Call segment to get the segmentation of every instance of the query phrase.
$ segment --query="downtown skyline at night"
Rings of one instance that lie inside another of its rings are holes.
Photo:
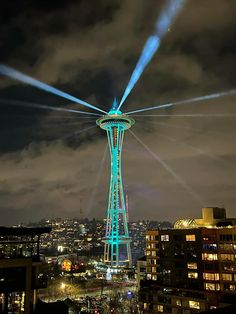
[[[235,201],[236,149],[235,145],[236,127],[235,92],[236,86],[235,1],[190,0],[186,1],[162,40],[159,47],[121,107],[124,113],[212,94],[225,93],[214,98],[130,114],[136,121],[131,133],[127,131],[124,138],[122,166],[124,191],[127,195],[130,220],[144,219],[173,221],[185,217],[197,217],[201,207],[208,206],[226,207],[229,217],[235,216]],[[96,125],[97,116],[76,113],[72,110],[80,110],[90,113],[100,113],[70,101],[2,75],[0,79],[0,197],[1,226],[58,217],[104,218],[106,213],[110,170],[106,135]],[[157,19],[166,1],[98,1],[94,3],[86,1],[57,2],[57,8],[51,2],[43,5],[39,1],[32,4],[22,0],[22,5],[16,4],[14,8],[6,2],[0,4],[1,25],[0,36],[0,63],[30,76],[97,107],[106,112],[111,109],[114,98],[120,101],[147,39],[154,31]],[[71,111],[50,110],[49,107],[67,109]]]

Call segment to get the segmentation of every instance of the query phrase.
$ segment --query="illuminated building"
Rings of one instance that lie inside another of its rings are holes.
[[[41,271],[42,264],[39,253],[40,237],[42,234],[51,232],[51,228],[46,227],[42,228],[12,228],[0,227],[0,312],[6,313],[10,312],[15,313],[30,313],[30,304],[36,305],[37,293],[37,289],[45,288],[47,283],[42,270]]]
[[[147,264],[146,260],[146,256],[142,256],[144,257],[138,259],[137,262],[137,277],[138,287],[138,291],[140,288],[140,282],[145,279],[146,273],[146,268]]]
[[[125,130],[129,129],[134,124],[134,120],[119,111],[116,111],[116,101],[114,101],[112,110],[106,115],[97,120],[97,124],[103,129],[107,131],[108,142],[110,151],[111,167],[110,187],[107,212],[106,229],[104,240],[105,245],[104,252],[104,262],[108,264],[112,267],[117,267],[125,265],[131,265],[132,262],[130,245],[131,240],[129,235],[127,218],[127,214],[122,181],[121,164],[122,149],[124,134]]]
[[[175,224],[178,228],[163,230],[151,230],[146,232],[146,257],[147,261],[146,272],[146,279],[140,282],[141,287],[140,292],[141,305],[146,313],[167,313],[180,314],[178,313],[190,314],[220,307],[235,303],[236,291],[236,228],[235,219],[226,219],[225,214],[225,209],[213,208],[203,208],[203,220],[197,220],[201,227],[192,227],[192,223],[185,225],[184,229],[179,229],[179,223]],[[190,220],[182,220],[183,223]]]

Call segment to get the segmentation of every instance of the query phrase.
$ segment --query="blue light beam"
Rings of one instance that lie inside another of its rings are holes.
[[[51,86],[33,78],[14,69],[10,67],[0,64],[0,74],[10,77],[13,79],[17,80],[45,91],[56,95],[89,108],[99,111],[106,114],[107,112],[103,111],[103,110],[77,98],[69,94],[59,90]]]
[[[77,110],[73,109],[68,109],[64,108],[45,105],[34,103],[29,102],[21,101],[6,99],[0,99],[0,103],[8,105],[16,106],[20,106],[34,108],[50,110],[57,111],[67,112],[79,114],[94,115],[97,117],[98,116],[102,116],[99,114],[91,113]]]
[[[125,113],[128,114],[133,114],[135,113],[147,111],[157,109],[169,108],[174,106],[179,105],[189,104],[206,100],[210,100],[215,99],[226,96],[230,96],[236,94],[236,89],[232,90],[231,90],[223,92],[206,95],[189,99],[166,104],[154,106],[152,107],[140,109],[128,112]]]
[[[164,169],[176,179],[176,181],[180,183],[195,200],[203,206],[204,202],[203,201],[197,193],[180,177],[170,168],[168,164],[164,161],[147,146],[139,137],[137,137],[130,129],[128,130],[135,138],[149,153],[153,158],[161,164]]]
[[[158,49],[160,45],[162,38],[165,36],[174,20],[180,11],[184,4],[184,0],[168,0],[167,4],[162,11],[156,23],[155,27],[155,31],[153,35],[148,38],[145,44],[140,57],[132,74],[129,82],[126,88],[119,105],[117,111],[119,110],[130,93],[136,83],[142,74],[147,65],[151,60],[155,53]]]

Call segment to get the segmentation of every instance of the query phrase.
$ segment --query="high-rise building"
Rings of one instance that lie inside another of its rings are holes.
[[[0,313],[30,313],[30,310],[36,302],[37,296],[37,289],[44,288],[46,287],[46,277],[41,269],[42,263],[39,252],[40,240],[40,236],[44,233],[48,233],[51,231],[51,227],[37,228],[14,228],[0,227]]]
[[[236,228],[235,219],[227,219],[225,213],[225,209],[219,208],[202,208],[203,215],[202,219],[180,220],[176,222],[174,229],[158,230],[149,230],[146,234],[146,257],[147,261],[146,270],[146,279],[140,282],[140,295],[141,305],[145,313],[157,313],[190,314],[220,307],[222,307],[235,302],[236,294]]]

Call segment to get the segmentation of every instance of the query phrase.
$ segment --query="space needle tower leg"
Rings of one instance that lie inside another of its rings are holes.
[[[108,201],[105,236],[103,240],[105,244],[104,253],[104,262],[112,267],[131,266],[132,261],[130,245],[131,239],[129,236],[127,214],[122,181],[121,164],[122,149],[124,134],[124,132],[134,124],[134,120],[118,111],[110,111],[109,114],[97,120],[97,124],[103,129],[107,131],[108,142],[110,151],[111,171],[109,195]]]

